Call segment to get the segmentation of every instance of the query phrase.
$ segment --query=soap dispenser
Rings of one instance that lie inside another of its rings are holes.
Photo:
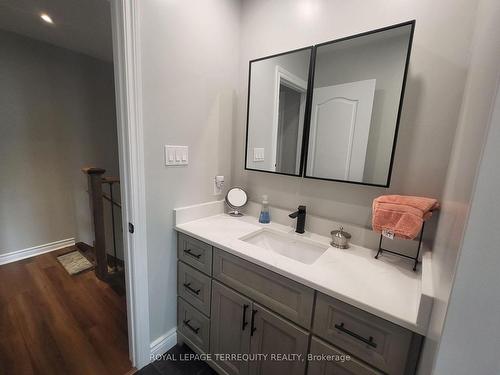
[[[259,219],[259,223],[267,224],[270,223],[270,217],[268,201],[268,197],[267,195],[263,195],[262,205],[260,214]]]

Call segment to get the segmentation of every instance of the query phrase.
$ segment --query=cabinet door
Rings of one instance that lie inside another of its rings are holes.
[[[213,280],[212,289],[211,347],[211,352],[216,363],[230,375],[236,374],[240,375],[244,375],[248,373],[248,362],[235,360],[231,358],[217,358],[217,355],[245,354],[249,354],[250,338],[250,317],[252,306],[251,301],[238,293]]]
[[[279,374],[294,375],[303,375],[305,371],[306,360],[308,344],[308,332],[289,322],[268,310],[255,303],[254,302],[251,317],[251,331],[250,350],[251,354],[256,355],[266,356],[265,359],[250,362],[250,373],[253,375],[275,375]],[[283,358],[284,354],[288,358]]]

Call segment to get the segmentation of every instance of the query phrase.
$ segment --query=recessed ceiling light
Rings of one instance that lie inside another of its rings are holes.
[[[54,23],[51,17],[47,14],[44,13],[40,15],[40,17],[43,21],[47,23],[52,24]]]

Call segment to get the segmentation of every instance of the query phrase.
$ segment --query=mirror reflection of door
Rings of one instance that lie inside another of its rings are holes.
[[[375,79],[361,81],[316,88],[314,90],[310,127],[309,151],[310,156],[307,168],[312,175],[322,178],[345,180],[360,182],[363,178],[372,113],[373,102],[376,83]]]
[[[285,70],[281,66],[276,66],[276,84],[274,125],[273,134],[275,137],[273,144],[273,151],[274,170],[277,172],[291,174],[298,174],[300,170],[300,163],[305,107],[307,86],[307,82]]]

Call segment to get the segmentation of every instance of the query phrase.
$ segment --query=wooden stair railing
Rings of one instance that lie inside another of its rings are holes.
[[[113,241],[115,264],[116,271],[116,252],[115,229],[115,222],[113,206],[121,207],[120,203],[113,201],[113,191],[112,187],[114,183],[119,183],[119,178],[115,177],[103,177],[105,169],[93,167],[82,168],[82,172],[88,176],[93,220],[93,226],[95,239],[94,246],[96,263],[95,268],[96,277],[104,281],[108,281],[109,277],[106,247],[103,199],[108,200],[111,204],[111,214],[113,233]],[[110,185],[110,194],[108,195],[103,192],[102,186],[103,182]]]

